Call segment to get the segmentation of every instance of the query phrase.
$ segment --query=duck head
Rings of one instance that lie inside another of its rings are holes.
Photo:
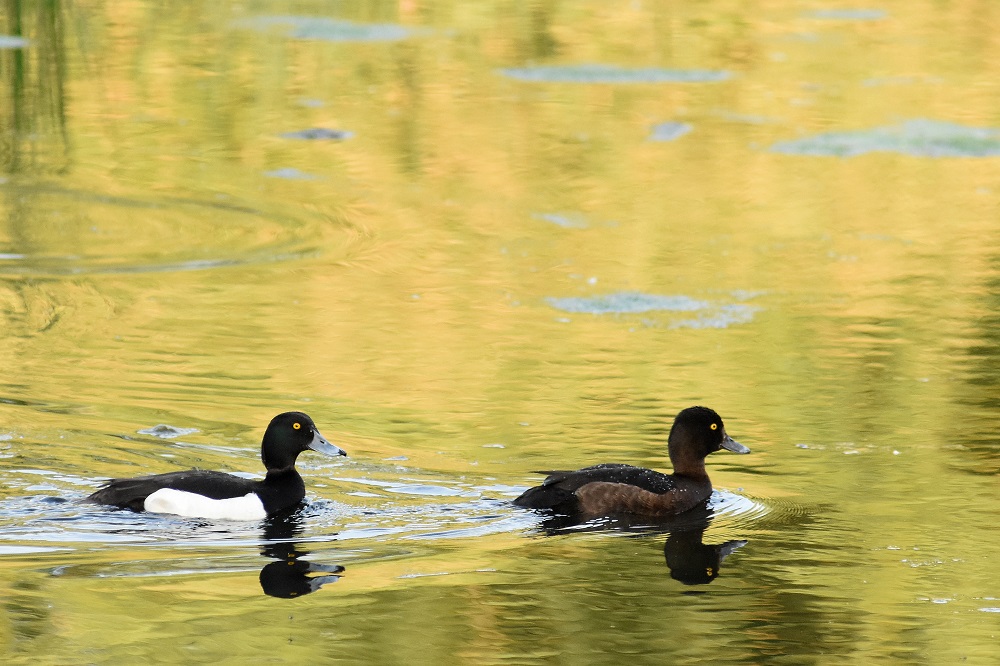
[[[262,461],[268,470],[279,470],[293,467],[298,455],[305,450],[311,450],[333,456],[347,456],[345,451],[327,441],[320,433],[312,419],[302,412],[285,412],[274,417],[269,424],[263,437],[261,451]]]
[[[703,463],[704,458],[713,452],[723,449],[740,454],[750,453],[749,448],[732,439],[727,433],[721,417],[712,409],[700,406],[695,406],[683,410],[678,414],[670,431],[668,445],[669,455],[675,469]]]

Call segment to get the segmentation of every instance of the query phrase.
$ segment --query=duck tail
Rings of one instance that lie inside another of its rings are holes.
[[[576,507],[577,499],[575,493],[554,485],[541,485],[527,490],[513,501],[516,506],[532,509],[547,509],[562,512],[572,512]]]

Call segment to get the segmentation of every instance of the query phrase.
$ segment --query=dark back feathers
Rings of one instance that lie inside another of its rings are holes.
[[[195,493],[214,499],[222,499],[241,496],[254,491],[259,486],[260,482],[221,472],[194,469],[169,473],[131,478],[112,479],[87,499],[92,502],[125,508],[135,511],[144,511],[144,500],[154,492],[164,488],[168,488]]]

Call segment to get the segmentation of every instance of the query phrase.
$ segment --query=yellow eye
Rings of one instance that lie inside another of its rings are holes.
[[[301,428],[301,424],[299,422],[295,422],[296,423],[293,423],[292,427],[297,430]],[[713,425],[713,430],[714,428],[714,423]]]
[[[710,427],[713,431],[717,429],[718,427],[719,426],[715,423],[711,423]]]

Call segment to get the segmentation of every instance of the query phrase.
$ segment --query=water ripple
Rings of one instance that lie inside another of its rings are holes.
[[[725,530],[737,535],[742,535],[759,529],[762,520],[773,515],[775,507],[747,496],[730,492],[726,490],[715,489],[708,503],[713,515],[712,523],[715,528]]]
[[[0,186],[5,196],[0,215],[7,207],[32,220],[31,232],[11,246],[0,246],[0,275],[66,275],[143,273],[193,271],[250,264],[290,261],[320,254],[319,247],[330,248],[327,235],[341,231],[347,243],[351,225],[342,219],[333,225],[325,218],[296,217],[287,210],[278,213],[231,200],[212,201],[183,198],[111,195],[53,186],[7,183]],[[141,213],[142,227],[135,226],[135,218]]]

